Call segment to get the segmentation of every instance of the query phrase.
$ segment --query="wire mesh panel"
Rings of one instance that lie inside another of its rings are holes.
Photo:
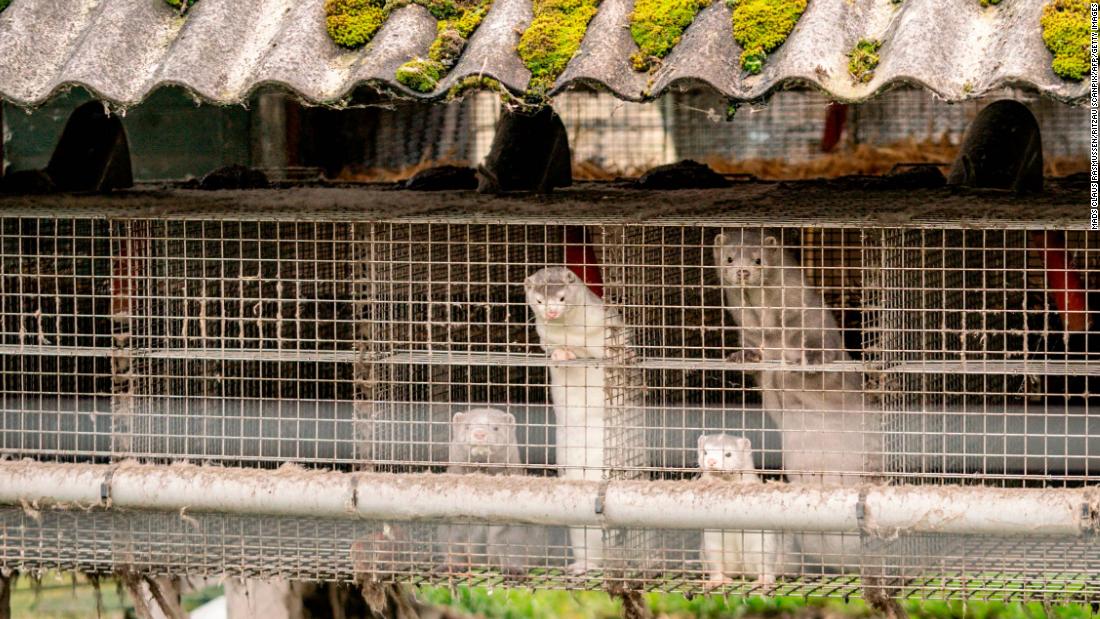
[[[636,177],[652,167],[687,159],[703,162],[721,172],[754,174],[762,178],[811,178],[888,172],[895,164],[921,162],[949,165],[962,141],[965,130],[981,109],[999,98],[1025,102],[1041,127],[1046,174],[1056,176],[1086,171],[1088,162],[1087,134],[1080,129],[1087,124],[1087,108],[1067,106],[1020,89],[1007,89],[987,97],[959,103],[947,103],[925,90],[898,88],[859,105],[837,106],[824,94],[798,90],[774,92],[768,99],[730,109],[727,99],[707,88],[680,87],[649,103],[623,102],[610,93],[579,90],[561,93],[551,101],[568,135],[575,178],[611,180],[619,176]],[[361,111],[354,122],[342,126],[316,125],[315,134],[326,137],[314,148],[324,154],[320,161],[331,160],[330,135],[336,129],[359,136],[364,146],[355,143],[355,156],[363,162],[348,163],[340,178],[379,180],[402,179],[434,163],[479,164],[489,152],[501,106],[498,95],[482,92],[445,106],[400,106],[392,111]]]
[[[128,252],[120,258],[126,284],[117,301],[127,306],[129,367],[117,372],[127,378],[126,411],[116,419],[116,455],[244,461],[353,462],[358,458],[336,444],[349,435],[353,389],[351,362],[355,356],[354,233],[351,224],[193,221],[128,221]]]
[[[3,452],[14,456],[45,457],[71,460],[110,455],[112,379],[116,345],[112,282],[113,232],[108,222],[41,217],[4,217],[0,245],[0,346],[3,350],[2,399],[4,429]]]
[[[0,559],[10,567],[139,571],[350,580],[362,575],[416,582],[517,583],[578,587],[626,586],[658,590],[843,594],[870,587],[912,596],[981,595],[1097,597],[1098,568],[1091,537],[1006,535],[879,528],[864,498],[874,489],[944,487],[943,502],[965,484],[1025,489],[1079,488],[1096,485],[1100,430],[1089,415],[1094,390],[1091,293],[1098,285],[1097,233],[1048,225],[930,227],[916,224],[763,225],[719,209],[689,221],[658,215],[623,217],[570,213],[557,203],[538,216],[451,211],[412,216],[328,212],[322,217],[120,214],[112,216],[26,215],[2,218],[3,454],[46,462],[199,462],[249,468],[294,465],[456,481],[445,473],[491,487],[559,479],[560,488],[596,488],[581,518],[549,525],[542,513],[512,522],[480,519],[475,505],[459,518],[426,520],[409,513],[357,521],[358,495],[347,513],[301,516],[45,509],[34,502],[0,513]],[[780,506],[772,529],[680,525],[636,526],[612,507],[616,483],[698,489],[696,497],[753,496],[781,488],[858,497],[836,507],[857,524],[840,528],[791,521]],[[1081,522],[1095,523],[1086,501]]]

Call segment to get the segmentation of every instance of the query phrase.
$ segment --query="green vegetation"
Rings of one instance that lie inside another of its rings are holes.
[[[431,92],[449,68],[453,66],[465,47],[468,39],[478,27],[491,6],[493,0],[475,0],[468,2],[457,0],[396,0],[388,2],[384,0],[325,0],[326,25],[329,36],[337,45],[350,49],[362,47],[370,41],[393,11],[413,3],[423,5],[437,20],[437,36],[429,48],[428,57],[414,59],[399,67],[396,73],[397,81],[418,92]]]
[[[517,51],[532,75],[527,92],[537,98],[545,96],[579,48],[590,20],[597,12],[598,0],[534,0],[534,18],[520,40]]]
[[[104,619],[121,619],[125,616],[133,616],[134,609],[128,595],[121,590],[113,579],[103,578],[97,595],[96,587],[84,576],[52,572],[44,575],[39,583],[28,577],[17,577],[11,598],[12,617],[33,617],[37,619],[81,619],[100,616]],[[223,594],[223,587],[215,586],[184,594],[182,598],[183,609],[188,612]]]
[[[449,101],[464,96],[467,92],[483,90],[500,93],[502,97],[507,97],[509,93],[499,81],[493,78],[484,76],[469,76],[460,80],[451,87],[448,91],[446,97]]]
[[[768,55],[782,44],[793,30],[806,7],[808,0],[725,0],[732,10],[733,36],[742,49],[740,61],[743,69],[752,74],[759,74]]]
[[[982,7],[986,7],[999,4],[1002,0],[980,0],[980,3]]]
[[[417,596],[423,601],[494,619],[613,619],[621,616],[621,603],[604,592],[458,587],[420,587]],[[648,593],[643,596],[655,615],[667,619],[772,618],[781,619],[859,619],[873,616],[871,610],[860,600],[848,602],[834,598],[705,596],[699,595],[688,598],[679,594]],[[97,594],[92,584],[84,577],[48,573],[37,586],[30,578],[18,578],[13,590],[11,604],[13,617],[33,617],[45,619],[72,619],[97,616]],[[1040,602],[1020,603],[913,600],[901,603],[912,619],[1090,619],[1095,616],[1088,605],[1048,605]],[[113,579],[104,579],[99,593],[103,619],[121,619],[126,611],[133,612],[128,596],[120,591]],[[222,587],[210,587],[183,596],[183,609],[189,611],[221,594]]]
[[[631,36],[640,50],[630,57],[633,67],[640,71],[648,70],[664,57],[680,42],[683,32],[693,21],[698,12],[710,4],[712,0],[636,0],[631,18]]]
[[[621,616],[621,604],[605,593],[592,591],[572,592],[549,590],[490,589],[459,587],[455,589],[424,587],[417,594],[425,601],[481,615],[489,619],[608,619]],[[833,619],[857,619],[875,616],[861,600],[846,601],[833,598],[774,597],[696,596],[689,598],[679,594],[648,593],[644,597],[654,615],[668,619],[704,619],[770,617],[789,619],[818,619],[822,617]],[[1047,606],[1039,602],[1028,603],[974,602],[926,600],[910,600],[901,603],[913,619],[1089,619],[1094,616],[1088,605]]]
[[[556,619],[560,618],[579,619],[616,619],[621,616],[621,603],[610,598],[606,593],[593,591],[581,591],[541,590],[468,588],[463,586],[453,590],[444,588],[425,587],[418,590],[418,597],[428,603],[455,608],[468,613],[480,615],[490,619]]]
[[[417,58],[403,64],[396,70],[396,77],[397,81],[417,92],[430,92],[434,89],[446,70],[442,64],[434,60]]]
[[[1044,6],[1041,18],[1042,34],[1046,46],[1054,55],[1052,66],[1054,72],[1062,78],[1076,81],[1081,80],[1089,73],[1089,30],[1090,20],[1088,0],[1054,0]]]
[[[329,36],[337,45],[350,49],[358,48],[368,43],[384,22],[387,15],[382,0],[326,0],[324,7],[326,18],[326,26]]]
[[[397,81],[418,92],[429,92],[435,89],[439,79],[453,66],[464,49],[469,38],[480,24],[492,4],[492,0],[482,0],[469,3],[453,2],[449,0],[414,0],[419,4],[423,5],[439,20],[437,24],[437,35],[430,47],[427,59],[414,59],[399,67],[396,77]]]
[[[10,5],[11,1],[12,0],[0,0],[0,13],[4,10]]]
[[[867,83],[873,78],[873,73],[879,62],[878,50],[882,47],[881,41],[875,40],[861,39],[849,54],[848,71],[858,82]]]

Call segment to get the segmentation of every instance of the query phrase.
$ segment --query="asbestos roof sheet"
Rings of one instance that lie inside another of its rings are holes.
[[[481,75],[495,78],[516,93],[526,89],[530,76],[514,48],[532,17],[532,0],[497,0],[451,71],[432,94],[418,95],[394,81],[396,68],[408,60],[426,54],[436,32],[436,22],[426,9],[415,4],[396,10],[367,47],[351,52],[333,44],[325,31],[324,0],[201,0],[184,16],[161,0],[14,0],[0,16],[0,97],[20,105],[37,105],[65,86],[80,85],[121,106],[138,103],[160,85],[183,86],[209,102],[239,103],[260,86],[281,85],[309,102],[338,105],[359,85],[367,84],[411,97],[439,98],[462,77]],[[633,0],[603,0],[578,52],[555,84],[554,93],[574,85],[600,86],[627,100],[651,99],[680,84],[706,84],[733,100],[756,100],[780,88],[807,87],[822,89],[838,100],[860,101],[896,84],[920,85],[951,101],[975,97],[1007,85],[1028,87],[1065,102],[1082,103],[1087,97],[1087,82],[1066,81],[1054,74],[1038,21],[1045,0],[1007,0],[987,9],[974,0],[812,0],[786,43],[769,57],[760,75],[747,75],[738,67],[740,49],[732,39],[730,9],[720,0],[701,11],[680,42],[655,72],[642,74],[631,69],[629,57],[637,49],[628,31]],[[847,73],[848,51],[862,38],[882,40],[881,61],[870,83],[858,83]]]

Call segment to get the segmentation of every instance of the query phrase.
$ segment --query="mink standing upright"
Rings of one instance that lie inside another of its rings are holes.
[[[862,476],[882,471],[882,430],[880,413],[865,401],[861,374],[848,370],[815,367],[826,364],[850,361],[838,324],[823,299],[821,291],[811,286],[796,257],[780,245],[778,234],[757,229],[731,229],[717,235],[714,246],[714,258],[725,293],[727,310],[740,327],[743,350],[731,357],[744,361],[759,361],[772,365],[756,373],[766,414],[772,417],[781,433],[784,471],[791,483],[857,484]],[[821,557],[843,557],[841,563],[859,557],[859,537],[803,534],[800,544],[804,552]]]
[[[567,267],[548,267],[533,274],[525,280],[526,299],[536,319],[536,329],[543,348],[553,361],[570,361],[578,359],[605,359],[608,343],[622,324],[607,312],[604,303]],[[567,479],[601,480],[603,476],[606,393],[604,369],[600,367],[551,365],[549,369],[550,389],[556,424],[556,460],[561,476]],[[603,557],[602,531],[595,529],[573,528],[569,532],[573,556],[571,571],[579,573],[600,567]]]

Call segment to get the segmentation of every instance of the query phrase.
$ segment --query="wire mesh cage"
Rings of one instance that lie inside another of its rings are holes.
[[[609,93],[586,90],[567,91],[555,97],[552,105],[561,118],[571,146],[574,178],[592,180],[636,177],[652,167],[687,159],[703,162],[723,173],[746,173],[769,179],[833,177],[851,174],[883,174],[897,164],[918,162],[950,165],[968,125],[983,107],[1000,98],[1024,102],[1035,116],[1042,132],[1046,173],[1055,177],[1086,170],[1088,161],[1087,135],[1080,130],[1087,122],[1087,108],[1067,106],[1021,89],[1007,89],[987,97],[959,103],[948,103],[921,89],[897,88],[861,105],[837,106],[821,93],[796,90],[775,92],[769,99],[731,108],[727,100],[709,89],[684,86],[671,91],[652,103],[623,102]],[[363,141],[370,146],[341,172],[341,178],[368,180],[404,179],[422,168],[441,163],[477,164],[488,154],[502,107],[496,95],[480,92],[444,106],[407,105],[393,110],[365,112],[344,130],[361,133],[377,126]],[[322,125],[315,129],[324,138],[319,148],[326,150],[332,126]]]
[[[444,520],[361,511],[382,488],[339,480],[324,488],[352,488],[349,508],[315,514],[229,513],[183,507],[174,511],[102,509],[50,509],[33,501],[1,512],[0,562],[11,568],[107,571],[123,566],[158,574],[223,574],[351,581],[362,576],[406,582],[531,583],[547,586],[779,592],[842,595],[878,586],[898,595],[1097,598],[1099,579],[1094,536],[1096,505],[1061,493],[1095,485],[1100,432],[1091,416],[1094,350],[1090,293],[1097,285],[1097,233],[1036,218],[1011,224],[871,224],[857,211],[830,223],[762,225],[758,217],[714,209],[706,215],[677,216],[672,192],[666,215],[576,215],[568,198],[520,215],[483,206],[425,215],[317,210],[316,217],[212,213],[166,216],[158,209],[87,215],[26,211],[2,217],[0,284],[4,389],[2,447],[6,458],[109,467],[103,492],[122,505],[132,459],[190,476],[182,462],[209,465],[231,477],[251,470],[276,488],[304,468],[325,475],[394,475],[412,487],[435,482],[439,498],[474,492]],[[1032,536],[985,515],[976,490],[1052,493],[1026,496],[1056,511],[1068,504],[1082,531],[1037,527]],[[923,489],[924,509],[974,511],[970,529],[890,528],[874,497]],[[516,490],[514,510],[530,499],[533,517],[514,521],[479,518],[479,491]],[[725,528],[703,518],[716,496],[746,507],[729,517],[755,526]],[[620,487],[663,507],[681,489],[696,498],[652,517],[641,498],[623,511]],[[541,515],[556,501],[589,515],[555,525]],[[796,518],[830,508],[852,520],[843,528]],[[389,200],[386,193],[362,190],[357,199]]]

